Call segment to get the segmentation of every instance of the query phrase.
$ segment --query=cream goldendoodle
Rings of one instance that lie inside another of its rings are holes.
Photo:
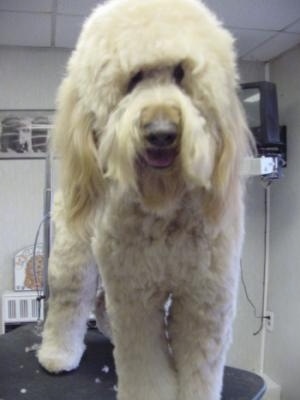
[[[38,354],[40,363],[51,372],[67,371],[77,367],[85,348],[83,342],[88,314],[93,307],[100,273],[103,284],[112,337],[118,378],[118,400],[215,400],[220,398],[224,361],[231,335],[231,327],[235,309],[240,254],[243,235],[243,186],[239,175],[241,161],[247,151],[249,134],[237,96],[237,77],[232,37],[200,1],[192,0],[112,0],[97,8],[85,24],[76,48],[69,61],[67,75],[60,88],[54,142],[61,159],[62,185],[54,206],[55,240],[50,260],[49,281],[51,293],[42,346]],[[172,302],[167,319],[164,304],[171,295]]]

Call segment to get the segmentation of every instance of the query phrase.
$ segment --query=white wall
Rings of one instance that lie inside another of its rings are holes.
[[[248,82],[252,82],[265,80],[264,65],[263,63],[258,62],[254,62],[240,61],[239,66],[240,79],[242,83]]]
[[[274,61],[271,65],[271,79],[276,82],[279,99],[280,121],[282,125],[287,125],[288,131],[288,166],[285,172],[285,177],[271,187],[271,260],[268,306],[275,314],[275,323],[274,332],[267,334],[265,370],[267,374],[282,386],[282,400],[299,400],[300,396],[299,380],[300,376],[300,341],[299,337],[300,327],[300,190],[299,186],[300,154],[300,47],[298,46]]]
[[[69,55],[68,51],[59,49],[19,48],[0,47],[0,109],[53,109],[55,102],[55,94],[59,83],[64,73],[64,68]]]
[[[15,252],[24,246],[32,244],[34,240],[35,231],[42,216],[44,165],[43,161],[0,161],[0,185],[1,189],[0,204],[0,222],[1,226],[0,253],[0,292],[12,288],[13,274],[13,256]],[[0,48],[0,109],[13,108],[23,108],[44,109],[53,108],[56,89],[63,75],[66,62],[69,55],[68,51],[58,50]],[[262,290],[263,248],[263,190],[258,180],[253,180],[248,186],[247,205],[246,238],[243,261],[245,277],[250,294],[257,306],[259,312],[261,308]],[[246,300],[242,288],[239,295],[238,312],[235,327],[234,341],[229,356],[228,363],[235,366],[251,370],[258,371],[260,352],[260,337],[254,337],[252,333],[258,328],[259,321],[254,318],[252,310]],[[264,76],[263,64],[242,62],[241,67],[242,81],[249,81],[262,80]]]
[[[0,160],[0,185],[1,189],[0,202],[0,269],[0,291],[13,288],[13,256],[17,251],[26,246],[34,243],[35,232],[39,222],[42,218],[43,184],[44,177],[43,162],[39,160],[15,161],[4,161]]]
[[[264,248],[264,190],[258,178],[252,178],[247,185],[246,206],[246,231],[242,262],[243,273],[248,293],[257,309],[257,314],[261,315],[262,302],[263,296],[263,288],[262,284],[263,280]],[[230,350],[228,358],[228,364],[237,367],[242,368],[256,372],[259,372],[260,368],[261,342],[261,334],[255,336],[252,334],[260,328],[260,320],[254,317],[254,313],[246,298],[244,290],[240,282],[239,294],[237,308],[237,314],[234,326],[234,332],[233,343]]]
[[[264,250],[264,190],[259,178],[253,178],[248,183],[246,197],[246,231],[242,263],[243,269],[243,273],[249,294],[257,309],[257,314],[261,313],[263,290],[262,286],[263,274]],[[253,333],[257,331],[260,325],[260,321],[254,317],[254,313],[246,298],[244,290],[240,283],[240,288],[237,307],[237,314],[234,326],[234,333],[233,342],[228,357],[228,364],[234,366],[257,372],[260,368],[261,340],[261,335],[254,336]],[[241,78],[241,82],[247,82],[264,80],[264,65],[260,63],[242,61],[239,66]]]
[[[0,296],[4,290],[13,289],[13,257],[16,252],[25,246],[32,245],[34,241],[36,230],[43,214],[44,160],[0,160]],[[70,52],[60,50],[29,49],[15,48],[0,48],[0,109],[54,109],[55,93],[64,72],[64,67]]]

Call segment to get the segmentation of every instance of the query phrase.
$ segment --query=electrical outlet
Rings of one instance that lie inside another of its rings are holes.
[[[274,312],[268,311],[265,314],[266,328],[269,332],[273,332],[274,328]]]

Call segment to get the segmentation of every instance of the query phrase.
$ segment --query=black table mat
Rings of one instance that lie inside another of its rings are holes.
[[[27,324],[8,333],[0,336],[0,400],[112,400],[116,400],[117,381],[112,353],[113,347],[108,340],[101,335],[97,330],[89,329],[85,339],[87,347],[78,369],[74,371],[57,375],[50,375],[39,365],[35,354],[35,350],[41,339],[39,330],[35,325]],[[250,372],[226,366],[224,376],[224,383],[222,400],[260,400],[265,392],[265,386],[262,378]]]

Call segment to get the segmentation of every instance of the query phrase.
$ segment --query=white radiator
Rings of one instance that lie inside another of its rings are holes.
[[[36,292],[23,291],[19,292],[10,291],[6,292],[2,295],[2,326],[1,333],[5,333],[5,324],[17,324],[21,323],[37,321],[39,317],[42,321],[44,317],[43,306],[43,300],[41,300],[40,309],[40,316],[39,313],[39,304]]]

